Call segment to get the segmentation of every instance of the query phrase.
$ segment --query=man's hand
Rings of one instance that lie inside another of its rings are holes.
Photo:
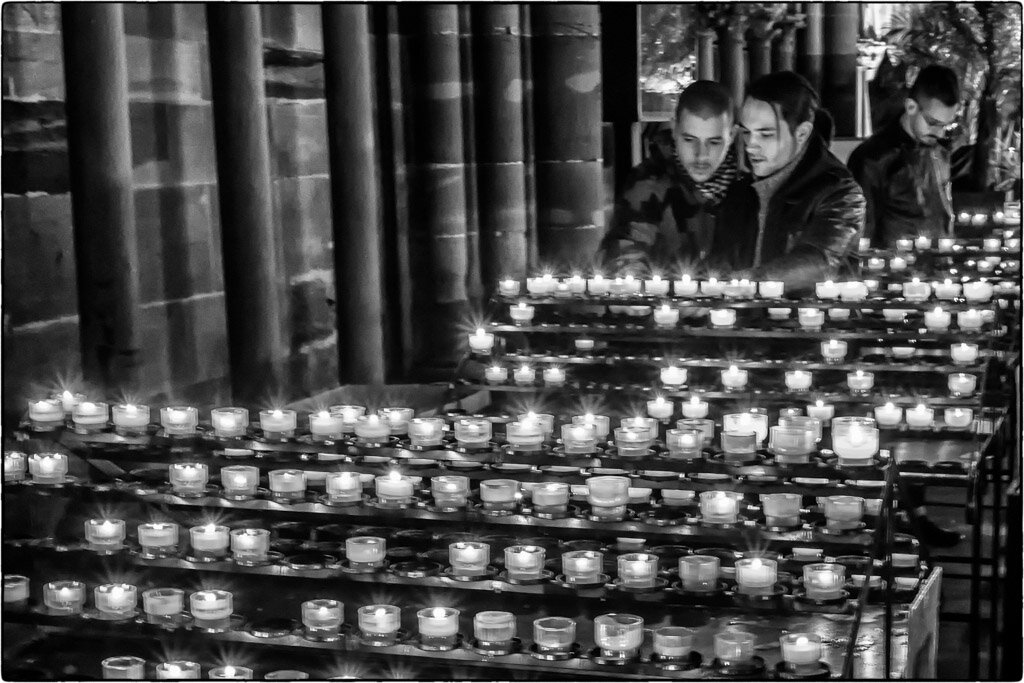
[[[629,223],[629,238],[635,242],[649,246],[653,246],[656,240],[659,231],[657,226],[650,223],[634,222]]]

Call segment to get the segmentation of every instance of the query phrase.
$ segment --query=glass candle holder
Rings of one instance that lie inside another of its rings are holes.
[[[51,485],[63,484],[67,479],[68,463],[67,456],[61,453],[41,453],[31,455],[28,459],[29,472],[33,483]]]
[[[860,370],[847,374],[847,384],[849,389],[852,394],[866,394],[874,387],[874,374],[870,372],[865,372]]]
[[[391,435],[391,429],[389,424],[387,418],[376,414],[362,415],[357,419],[354,429],[358,444],[364,446],[377,446],[387,442]]]
[[[536,380],[536,371],[528,365],[524,364],[513,370],[513,379],[516,384],[522,386],[532,385]]]
[[[537,653],[566,653],[571,651],[576,639],[576,622],[572,619],[565,617],[543,617],[533,621],[533,639]]]
[[[172,463],[168,469],[168,476],[172,491],[176,496],[191,498],[205,496],[208,480],[208,466],[204,463],[190,462],[192,463]]]
[[[506,575],[509,579],[517,581],[531,581],[540,579],[543,573],[546,556],[546,552],[543,547],[535,545],[515,545],[504,548],[504,562]]]
[[[215,436],[225,438],[232,438],[245,436],[249,423],[249,414],[247,409],[238,407],[225,407],[211,410],[211,423],[213,427]]]
[[[540,424],[535,420],[509,422],[506,426],[506,439],[512,450],[521,451],[530,451],[541,450],[544,439],[544,434]]]
[[[950,350],[951,361],[955,364],[966,365],[975,363],[978,358],[978,345],[973,343],[958,343],[951,345]]]
[[[259,411],[259,417],[260,427],[265,438],[285,438],[293,436],[297,425],[297,415],[295,411],[284,409],[268,409]]]
[[[75,427],[81,431],[87,431],[91,432],[98,431],[106,427],[109,417],[109,408],[107,403],[101,402],[83,401],[74,406],[72,413],[72,419]]]
[[[902,293],[904,298],[909,301],[923,301],[930,297],[931,293],[931,286],[929,283],[920,281],[920,279],[915,277],[911,282],[907,282],[903,284],[903,289]]]
[[[823,359],[828,363],[841,363],[846,357],[848,350],[848,342],[832,339],[826,342],[821,342],[820,347]]]
[[[646,454],[653,445],[655,438],[655,433],[647,427],[621,427],[614,430],[615,445],[621,456],[637,456]]]
[[[554,431],[554,415],[546,413],[536,413],[531,411],[526,413],[519,414],[517,418],[520,423],[533,422],[538,424],[545,439],[551,438]]]
[[[829,421],[834,417],[835,411],[834,405],[825,403],[818,399],[814,404],[810,404],[805,408],[808,417],[816,418],[823,423]]]
[[[700,282],[700,291],[702,295],[709,297],[721,296],[723,294],[724,284],[715,278],[708,278],[708,279]]]
[[[794,370],[785,372],[785,383],[787,388],[794,392],[804,392],[811,388],[813,377],[813,373],[801,370]]]
[[[515,510],[520,497],[518,481],[509,479],[490,479],[479,482],[479,493],[483,509],[492,512],[509,512]]]
[[[845,566],[832,563],[814,563],[803,566],[803,584],[806,597],[813,600],[833,600],[843,597],[843,587],[845,583]]]
[[[756,461],[758,444],[756,434],[752,431],[723,431],[720,437],[721,445],[723,452],[723,459],[727,464],[742,465]]]
[[[708,413],[709,405],[707,401],[702,401],[698,395],[692,395],[689,400],[681,403],[681,410],[684,418],[697,419],[706,418]]]
[[[306,494],[306,476],[304,471],[295,469],[279,469],[268,472],[268,476],[271,499],[276,502],[287,503],[301,502],[305,500]]]
[[[233,611],[233,596],[231,592],[220,590],[203,590],[192,593],[190,597],[190,610],[196,625],[201,628],[224,628],[229,624],[231,615]]]
[[[654,309],[653,314],[653,318],[656,326],[660,328],[670,328],[674,327],[678,324],[680,313],[678,308],[674,308],[667,304],[663,304],[662,306]]]
[[[976,281],[967,282],[963,284],[963,294],[965,299],[970,302],[983,302],[988,301],[992,297],[994,290],[992,283],[987,281],[980,280]]]
[[[925,325],[929,330],[936,331],[944,331],[949,328],[952,318],[951,314],[940,307],[936,307],[935,309],[924,312],[924,321]]]
[[[973,411],[970,409],[954,408],[946,408],[944,411],[944,423],[946,428],[951,429],[965,429],[969,427],[973,424]]]
[[[709,315],[710,321],[712,326],[718,328],[730,328],[734,326],[738,315],[734,309],[711,309]]]
[[[809,673],[820,670],[821,650],[821,637],[811,633],[787,633],[779,638],[782,654],[782,658],[788,671],[797,674],[804,672]]]
[[[814,429],[804,426],[785,426],[781,424],[782,420],[791,418],[780,418],[780,425],[771,427],[769,431],[769,449],[774,455],[778,463],[785,464],[805,463],[809,461],[809,455],[814,451],[817,442]]]
[[[723,415],[723,431],[743,433],[754,432],[758,444],[762,444],[768,435],[768,415],[763,413],[748,412],[732,413]]]
[[[449,562],[453,575],[462,576],[480,576],[486,574],[490,560],[490,545],[485,543],[470,541],[461,541],[449,544]]]
[[[947,384],[950,396],[957,397],[972,395],[975,391],[977,384],[977,378],[974,374],[960,373],[951,373],[947,379]]]
[[[515,616],[511,612],[503,611],[488,611],[477,612],[474,616],[474,636],[480,646],[505,647],[510,646],[516,634]]]
[[[840,297],[840,285],[833,281],[829,280],[824,282],[819,282],[815,284],[815,294],[818,299],[834,299]]]
[[[703,445],[706,447],[711,445],[714,439],[715,431],[715,425],[714,421],[709,419],[685,418],[676,421],[676,429],[696,429],[702,432],[703,440]]]
[[[739,592],[752,595],[764,595],[772,592],[777,581],[777,561],[765,558],[756,557],[737,560],[735,565],[736,579]]]
[[[626,507],[629,501],[629,478],[620,476],[591,476],[587,481],[587,500],[591,507],[591,515],[602,519],[613,520],[622,519],[626,512]]]
[[[332,413],[328,410],[321,410],[309,414],[308,418],[310,435],[313,439],[318,441],[329,440],[336,440],[342,438],[344,434],[344,421],[340,414]]]
[[[667,457],[674,459],[696,459],[702,457],[703,437],[703,431],[696,429],[671,429],[666,432]]]
[[[259,469],[254,466],[242,466],[228,466],[220,468],[220,478],[223,497],[229,500],[247,500],[253,498],[256,494],[259,481]]]
[[[596,427],[592,424],[574,423],[561,426],[561,437],[563,449],[566,454],[587,454],[596,452],[597,440]]]
[[[110,583],[97,586],[94,590],[94,596],[95,606],[98,612],[108,617],[127,618],[135,614],[138,596],[137,586],[125,583]]]
[[[703,522],[714,524],[735,524],[738,520],[738,494],[724,491],[705,491],[700,494],[700,509]]]
[[[934,423],[934,409],[930,408],[923,404],[920,404],[914,407],[906,409],[905,414],[905,419],[908,427],[915,429],[930,429]]]
[[[333,504],[352,503],[361,502],[363,490],[362,482],[358,473],[344,471],[328,473],[325,479],[325,485],[328,502]]]
[[[379,409],[378,414],[385,419],[389,426],[391,435],[402,436],[407,434],[409,423],[415,414],[413,408],[403,407],[386,407]]]
[[[229,666],[214,667],[209,670],[207,676],[209,680],[250,680],[255,676],[253,671],[250,667],[235,666],[227,665]]]
[[[543,369],[542,376],[545,386],[550,387],[559,387],[564,385],[566,378],[566,373],[564,369],[559,367],[549,367]]]
[[[744,369],[740,369],[736,366],[730,366],[729,368],[720,370],[721,383],[725,389],[733,391],[742,389],[747,385],[748,377],[748,372]]]
[[[145,660],[134,656],[115,656],[101,660],[102,678],[108,680],[142,680],[146,678],[145,673]]]
[[[673,291],[676,297],[691,297],[696,295],[698,291],[698,282],[692,279],[690,275],[684,273],[681,278],[673,281]]]
[[[151,522],[137,525],[137,536],[143,557],[163,557],[175,554],[178,548],[180,528],[176,523],[164,522]]]
[[[960,329],[964,331],[975,331],[980,330],[984,322],[982,317],[980,311],[973,309],[957,312],[957,324]]]
[[[562,563],[562,573],[567,584],[594,584],[602,579],[603,553],[591,550],[581,550],[563,553],[561,557]]]
[[[125,521],[118,519],[101,519],[95,518],[87,520],[84,524],[84,534],[89,550],[96,552],[114,552],[122,549],[126,534]]]
[[[601,652],[602,656],[610,658],[631,658],[637,655],[643,640],[643,630],[644,622],[641,616],[619,613],[612,613],[598,616],[594,619],[594,639]]]
[[[184,607],[184,591],[180,589],[171,587],[161,587],[146,590],[142,593],[143,607],[146,616],[146,620],[150,623],[164,623],[174,620],[182,614]]]
[[[653,651],[661,660],[682,660],[688,658],[691,652],[693,643],[696,633],[693,629],[675,626],[663,626],[653,630]]]
[[[170,436],[190,436],[195,435],[198,424],[198,412],[196,408],[188,406],[169,406],[160,409],[160,415],[161,425],[165,433]]]
[[[47,398],[45,399],[28,401],[28,416],[34,428],[46,430],[63,425],[65,420],[65,415],[62,402],[57,398]]]
[[[454,434],[457,442],[460,447],[471,449],[476,449],[489,447],[492,436],[492,425],[490,421],[484,418],[464,418],[454,421]]]
[[[852,417],[839,417],[832,420],[832,441],[833,449],[839,457],[840,465],[866,465],[871,463],[879,448],[879,433],[872,418]]]
[[[791,314],[791,309],[787,307],[770,307],[767,309],[770,320],[780,321],[784,321],[788,320]]]
[[[86,588],[83,582],[70,580],[72,581],[59,581],[46,583],[43,588],[43,603],[52,612],[60,614],[78,614],[82,612],[86,598]]]
[[[674,366],[668,366],[660,370],[660,379],[662,384],[668,387],[678,387],[686,384],[688,372],[686,368],[681,368]]]
[[[554,293],[557,282],[550,273],[546,273],[539,277],[527,278],[527,291],[531,294],[539,296],[549,295]]]
[[[201,666],[196,662],[185,660],[173,660],[159,664],[155,667],[156,679],[161,680],[178,680],[199,679],[201,674]]]
[[[306,636],[317,639],[333,639],[338,637],[343,620],[343,602],[331,599],[316,599],[303,602],[301,606],[301,617]]]
[[[484,379],[489,384],[502,384],[506,382],[508,378],[508,369],[499,365],[492,365],[484,369]]]
[[[841,300],[849,302],[853,302],[862,301],[868,294],[868,287],[865,282],[857,281],[848,281],[839,283],[839,295]]]
[[[5,609],[19,609],[28,605],[30,594],[30,580],[26,577],[21,575],[5,574],[3,577],[3,605]]]
[[[253,528],[234,529],[230,533],[230,543],[233,562],[245,566],[262,564],[268,561],[270,537],[270,530]]]
[[[659,420],[667,420],[671,418],[674,412],[674,402],[667,400],[663,397],[659,396],[653,400],[649,400],[645,403],[649,417]]]
[[[375,490],[377,498],[380,503],[398,505],[406,505],[412,501],[414,494],[414,482],[410,477],[402,475],[396,471],[392,471],[387,475],[375,477]]]
[[[880,427],[885,427],[890,428],[898,426],[903,418],[903,409],[891,403],[887,403],[881,406],[874,406],[873,413],[876,424]]]
[[[524,302],[520,302],[509,307],[509,315],[514,324],[524,326],[529,325],[533,318],[535,310],[533,306],[529,305]]]
[[[680,585],[683,590],[693,592],[708,592],[716,590],[719,584],[720,562],[719,558],[714,556],[697,554],[680,557],[678,561],[678,570],[680,578]]]
[[[629,588],[655,588],[658,570],[658,556],[650,553],[627,553],[618,556],[617,561],[618,576],[621,586]]]
[[[532,509],[535,514],[559,515],[566,512],[570,497],[569,485],[561,482],[542,482],[533,486],[531,490],[531,497]]]
[[[229,528],[223,525],[208,524],[189,528],[190,542],[192,549],[192,555],[197,559],[205,561],[214,561],[226,558],[230,542]]]
[[[149,426],[151,411],[148,405],[130,404],[117,404],[111,407],[112,420],[116,433],[125,436],[131,436],[145,434]]]
[[[400,608],[394,605],[376,604],[361,606],[357,611],[357,620],[361,638],[365,644],[376,646],[388,646],[395,643],[400,626]]]
[[[790,528],[800,525],[801,495],[794,493],[773,493],[771,494],[761,494],[760,499],[766,525],[770,527]]]
[[[470,350],[474,353],[483,354],[489,354],[492,348],[494,341],[494,335],[486,332],[483,328],[478,328],[475,332],[468,335],[468,341]]]
[[[422,609],[417,612],[417,618],[420,637],[420,648],[428,650],[446,650],[453,649],[457,643],[459,610],[448,607],[432,607]]]
[[[662,504],[669,507],[685,507],[695,504],[695,492],[690,490],[672,489],[664,488],[660,490]]]
[[[342,420],[343,433],[353,433],[358,418],[366,414],[366,407],[358,405],[335,405],[328,408],[329,412],[340,416]]]
[[[600,441],[606,439],[610,431],[610,417],[603,415],[595,415],[589,414],[573,416],[571,420],[572,424],[581,424],[593,426],[596,438]]]
[[[440,446],[444,435],[444,429],[445,423],[443,418],[435,417],[430,418],[414,418],[409,421],[408,432],[411,445],[421,447]]]
[[[826,524],[829,529],[838,530],[850,530],[859,528],[864,512],[864,498],[852,496],[829,496],[824,499],[823,505],[826,518]]]
[[[798,321],[802,329],[809,331],[813,331],[820,330],[824,322],[825,311],[815,308],[798,308]]]
[[[432,494],[438,510],[447,511],[455,510],[467,507],[470,485],[468,477],[456,475],[432,476],[431,481]]]
[[[345,552],[350,568],[355,570],[376,569],[384,566],[386,555],[386,540],[380,537],[368,536],[358,536],[346,539],[345,546]]]
[[[767,299],[782,298],[784,291],[784,282],[780,281],[762,281],[757,284],[758,294],[763,298]]]

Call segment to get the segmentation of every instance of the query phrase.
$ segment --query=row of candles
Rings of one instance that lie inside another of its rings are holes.
[[[644,639],[644,619],[635,615],[612,613],[594,617],[593,639],[603,656],[621,659],[636,658]],[[452,607],[436,606],[417,610],[418,645],[425,650],[441,651],[454,649],[459,641],[461,610]],[[401,607],[388,604],[367,604],[357,609],[359,638],[368,646],[391,646],[400,640]],[[336,599],[322,598],[302,602],[301,615],[305,636],[313,640],[330,640],[340,638],[344,621],[344,604]],[[493,650],[511,652],[517,634],[516,615],[507,611],[486,610],[473,615],[475,645]],[[194,624],[214,630],[228,630],[234,609],[232,592],[221,590],[200,590],[189,595],[191,616]],[[577,645],[576,619],[548,616],[533,620],[534,649],[541,654],[571,654]],[[109,619],[131,619],[137,616],[138,587],[121,582],[94,587],[95,610]],[[78,580],[48,582],[43,588],[43,604],[54,615],[71,615],[83,613],[87,586]],[[160,625],[184,614],[184,590],[171,587],[146,589],[142,594],[145,620]],[[735,562],[738,589],[754,595],[772,591],[778,578],[774,560],[754,558]],[[696,631],[683,627],[663,626],[652,630],[654,654],[671,659],[689,658]],[[804,582],[807,591],[818,591],[823,596],[843,596],[843,566],[824,563],[805,567]],[[813,634],[786,634],[781,640],[784,661],[792,665],[816,664],[821,658],[821,640]],[[715,635],[715,656],[726,662],[749,661],[753,655],[754,636],[745,632],[726,631]],[[680,565],[697,588],[710,583],[712,591],[718,586],[717,558],[710,556],[691,556],[695,561]],[[29,578],[16,575],[4,575],[4,607],[28,604]],[[157,679],[198,678],[200,671],[197,663],[176,661],[156,667]],[[208,673],[211,678],[252,678],[252,670],[241,667],[223,667]],[[143,678],[142,661],[131,662],[117,661],[116,665],[135,664],[116,678]]]
[[[577,275],[559,280],[548,273],[538,277],[526,278],[526,295],[540,297],[552,296],[561,297],[588,294],[595,296],[606,295],[661,297],[669,296],[709,298],[720,297],[736,299],[781,299],[786,287],[782,281],[754,281],[747,279],[720,280],[716,278],[696,279],[684,274],[679,279],[667,279],[655,274],[648,278],[638,278],[628,274],[620,277],[608,278],[596,273],[591,279]],[[964,276],[961,283],[946,279],[929,283],[915,276],[909,282],[888,284],[888,292],[900,294],[907,301],[924,301],[932,297],[942,300],[964,299],[969,302],[985,302],[991,299],[997,286],[985,279],[973,280]],[[877,279],[838,281],[830,280],[816,283],[814,290],[817,299],[860,302],[879,289],[880,284]],[[880,257],[867,258],[866,267],[870,270],[881,270],[888,264],[891,270],[905,270],[911,263],[909,256],[896,256],[887,261]],[[522,288],[519,280],[500,280],[497,292],[504,296],[519,296]],[[999,257],[987,257],[994,260],[979,261],[994,268],[999,264]],[[1013,291],[1012,284],[1002,282],[998,284],[1000,290]]]

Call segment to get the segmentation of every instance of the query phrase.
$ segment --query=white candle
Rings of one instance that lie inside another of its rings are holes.
[[[222,525],[209,524],[200,526],[194,526],[189,529],[191,545],[194,551],[215,554],[226,554],[229,544],[229,528]]]
[[[897,272],[905,270],[907,267],[907,260],[902,257],[897,256],[890,259],[889,266],[891,271]]]
[[[805,410],[808,416],[819,419],[822,423],[829,421],[833,418],[835,411],[833,404],[826,404],[821,400],[817,400],[814,404],[806,406]]]
[[[228,619],[233,611],[233,598],[232,593],[222,590],[203,590],[192,593],[190,597],[190,610],[195,619],[201,621],[217,621]]]
[[[848,349],[848,342],[832,339],[827,342],[821,342],[820,348],[823,358],[828,362],[835,363],[840,362],[846,357]]]
[[[700,291],[702,295],[710,297],[719,296],[723,293],[723,285],[715,278],[708,278],[710,279],[700,282]]]
[[[798,668],[804,666],[813,665],[817,666],[821,656],[821,637],[814,634],[805,633],[793,634],[784,634],[780,639],[783,659],[789,666]]]
[[[723,415],[723,432],[730,432],[742,434],[749,433],[753,433],[758,443],[762,443],[767,437],[768,431],[768,418],[766,414],[747,411],[740,413],[732,413]]]
[[[959,311],[957,314],[957,325],[961,330],[970,331],[978,330],[982,327],[983,321],[981,313],[973,308],[965,311]]]
[[[354,429],[356,436],[365,442],[374,443],[386,440],[390,436],[391,432],[390,426],[387,419],[375,414],[370,414],[359,417],[356,422]]]
[[[594,349],[595,343],[593,339],[585,338],[579,338],[574,341],[574,345],[576,350],[584,352],[589,352]]]
[[[340,438],[344,430],[344,421],[339,414],[333,414],[327,410],[322,410],[309,415],[309,428],[312,435],[320,437],[327,437]]]
[[[839,297],[840,293],[840,287],[834,282],[830,280],[823,282],[815,283],[815,294],[820,299],[834,299]]]
[[[250,667],[232,666],[227,666],[217,667],[211,668],[208,672],[208,678],[212,680],[248,680],[253,678],[253,671]]]
[[[137,601],[137,590],[136,586],[124,583],[111,583],[98,586],[94,590],[94,597],[96,609],[100,612],[114,616],[127,616],[135,612]]]
[[[539,422],[532,420],[510,422],[506,426],[506,441],[512,446],[521,450],[539,450],[544,440],[544,433]]]
[[[587,280],[587,286],[588,292],[592,295],[600,295],[607,294],[609,290],[609,281],[600,274],[599,273],[593,275],[593,277]]]
[[[580,274],[575,273],[564,283],[568,285],[569,291],[573,294],[583,294],[586,290],[586,281]]]
[[[45,584],[43,588],[43,602],[48,609],[67,614],[80,612],[86,600],[85,585],[79,581],[58,581]]]
[[[499,293],[504,296],[514,296],[518,294],[520,290],[520,282],[512,279],[507,279],[499,281]]]
[[[594,583],[599,580],[603,563],[603,553],[595,551],[572,551],[561,554],[562,570],[567,583],[580,583],[585,584]]]
[[[486,382],[493,384],[500,384],[506,382],[508,377],[508,372],[506,368],[496,365],[485,368],[484,374]]]
[[[673,286],[674,295],[681,297],[690,297],[696,295],[698,290],[698,285],[697,281],[691,279],[689,275],[683,274],[681,278],[674,281]]]
[[[211,412],[211,424],[213,425],[215,435],[221,437],[236,437],[245,435],[249,422],[248,410],[244,408],[230,407],[214,409]]]
[[[543,508],[556,507],[563,507],[568,504],[570,495],[569,485],[561,482],[542,482],[532,487],[531,492],[531,499],[534,506]]]
[[[989,252],[999,251],[1001,247],[1001,240],[997,237],[992,237],[988,238],[983,238],[983,250]]]
[[[845,321],[850,319],[851,315],[851,309],[845,308],[832,308],[827,310],[827,313],[830,320],[839,321]]]
[[[440,445],[442,441],[445,424],[443,418],[414,418],[409,421],[408,431],[411,445],[423,447]]]
[[[32,476],[32,482],[40,484],[57,484],[64,483],[68,469],[68,461],[66,456],[60,453],[40,453],[31,455],[28,461],[29,471]]]
[[[492,436],[492,425],[486,418],[460,418],[454,424],[454,431],[455,437],[460,446],[467,447],[476,447],[488,444]]]
[[[344,606],[342,602],[331,599],[316,599],[303,602],[301,606],[303,626],[316,632],[332,632],[336,634],[342,623]]]
[[[415,414],[413,408],[401,407],[386,407],[378,410],[378,414],[385,419],[390,428],[391,435],[406,435],[408,432],[409,423]]]
[[[228,497],[251,497],[256,494],[259,478],[259,469],[252,466],[228,466],[220,468],[220,477],[223,494]]]
[[[76,426],[83,427],[100,427],[105,426],[108,420],[109,414],[108,404],[104,402],[96,402],[84,401],[77,404],[72,411],[72,417]]]
[[[971,281],[963,284],[963,292],[964,296],[968,301],[975,302],[984,302],[990,300],[993,294],[994,289],[992,283],[985,281]]]
[[[801,327],[806,330],[817,330],[823,325],[824,319],[824,311],[814,308],[798,308],[798,320]]]
[[[51,398],[52,399],[32,400],[28,401],[28,407],[29,419],[36,422],[62,422],[64,419],[64,411],[62,403],[59,399]]]
[[[494,335],[486,332],[483,328],[478,328],[475,332],[469,335],[469,345],[471,350],[478,353],[489,353],[493,347],[494,339]]]
[[[894,405],[893,403],[889,402],[881,406],[876,406],[873,411],[875,420],[879,426],[888,427],[894,427],[899,425],[903,418],[903,409]]]
[[[947,428],[958,429],[962,429],[970,426],[973,421],[973,411],[970,409],[954,408],[946,408],[944,411],[944,422]]]
[[[561,368],[557,367],[548,367],[543,369],[542,374],[542,378],[546,386],[561,386],[564,384],[566,377],[565,371]]]
[[[392,640],[400,627],[400,608],[393,605],[372,604],[359,607],[357,614],[358,624],[363,636],[390,636]]]
[[[868,464],[878,451],[879,441],[878,430],[864,418],[848,417],[850,418],[836,418],[833,422],[832,431],[833,449],[840,458],[841,464]]]
[[[436,476],[431,478],[431,488],[435,503],[440,508],[449,510],[466,506],[470,488],[469,480],[466,476],[448,475],[446,476]]]
[[[160,409],[161,419],[161,424],[166,434],[180,436],[191,435],[195,433],[198,422],[198,412],[196,408],[188,406],[169,406]]]
[[[648,400],[646,404],[648,415],[653,418],[658,419],[670,419],[674,411],[674,403],[671,401],[666,401],[663,397],[659,396],[652,400]]]
[[[536,373],[534,369],[524,363],[523,365],[513,371],[513,378],[516,384],[523,385],[534,384],[536,377]]]
[[[940,283],[933,283],[933,288],[936,298],[943,300],[951,300],[960,296],[962,287],[959,283],[954,283],[951,279],[947,279]]]
[[[824,499],[823,505],[828,527],[842,530],[856,529],[859,525],[864,512],[864,498],[852,496],[829,496]]]
[[[64,412],[70,414],[79,402],[85,400],[84,394],[78,393],[73,393],[65,389],[62,393],[56,396],[61,402]]]
[[[701,400],[697,395],[692,395],[689,400],[681,404],[682,411],[684,418],[705,418],[708,413],[708,402]]]
[[[938,251],[943,252],[947,252],[952,251],[955,241],[954,239],[950,238],[938,238]]]
[[[563,446],[565,453],[590,453],[594,452],[597,442],[596,428],[593,424],[574,423],[561,426],[561,433]]]
[[[24,453],[18,452],[4,452],[4,482],[23,481],[27,470],[27,457]]]
[[[517,418],[520,423],[531,422],[536,422],[539,426],[545,438],[549,438],[553,434],[554,428],[554,415],[546,413],[536,413],[530,410],[530,412],[518,414]]]
[[[113,550],[121,547],[126,535],[125,522],[119,519],[97,519],[86,520],[84,527],[85,538],[92,550]]]
[[[737,560],[735,564],[736,579],[740,593],[765,593],[770,591],[774,586],[777,580],[777,562],[771,559],[755,557]]]
[[[761,297],[766,299],[781,298],[784,292],[784,282],[780,281],[762,281],[758,283],[758,292]]]
[[[186,660],[176,660],[158,664],[155,669],[157,680],[176,680],[199,679],[201,672],[200,666],[198,663]]]
[[[345,546],[345,557],[351,563],[381,566],[386,558],[386,540],[380,537],[368,536],[358,536],[346,539]]]
[[[662,279],[660,275],[654,274],[651,279],[646,280],[644,283],[644,290],[647,296],[664,296],[668,294],[670,284],[668,280]]]
[[[325,486],[329,501],[333,503],[346,503],[359,502],[362,498],[362,483],[358,474],[351,472],[330,472],[325,479]]]
[[[680,386],[686,383],[687,379],[687,370],[684,368],[679,368],[675,366],[669,366],[660,370],[660,377],[662,384],[672,387],[676,386]]]
[[[933,331],[943,331],[947,330],[951,322],[952,317],[950,313],[944,310],[941,307],[937,307],[930,311],[925,311],[924,316],[924,321],[927,328]]]
[[[297,416],[295,411],[283,409],[273,409],[269,410],[261,410],[259,416],[261,429],[266,433],[276,433],[289,434],[295,430],[297,422]]]
[[[926,250],[931,248],[932,244],[932,238],[925,236],[918,236],[914,241],[914,245],[916,249],[921,250]]]
[[[748,374],[746,370],[738,368],[734,365],[720,371],[721,382],[726,389],[741,389],[747,385]]]
[[[413,495],[414,488],[411,478],[403,476],[398,471],[391,471],[388,475],[375,477],[376,495],[383,502],[391,501],[394,502],[407,502]]]
[[[486,572],[490,559],[490,546],[486,543],[467,541],[462,541],[449,544],[449,560],[453,574],[465,576],[477,576]]]
[[[716,327],[731,327],[735,324],[737,316],[735,309],[711,309],[710,314],[710,320],[712,325]]]
[[[812,373],[807,371],[799,370],[785,372],[785,384],[790,390],[797,391],[806,391],[811,387],[812,381]]]
[[[176,523],[157,522],[139,524],[137,528],[137,533],[139,544],[144,548],[166,548],[177,546],[179,539],[179,527]]]
[[[235,529],[230,532],[230,542],[231,550],[235,560],[239,562],[251,562],[258,563],[266,560],[269,548],[270,532],[265,529],[246,528],[244,529]]]
[[[555,288],[556,282],[550,273],[546,273],[539,277],[527,278],[526,284],[528,293],[539,296],[547,295],[553,293]]]
[[[673,327],[678,323],[680,315],[679,310],[664,303],[661,307],[654,309],[653,316],[656,325],[660,327]]]
[[[895,246],[897,251],[912,251],[914,243],[913,240],[906,238],[902,238],[896,240]]]
[[[847,374],[847,382],[849,390],[854,393],[864,393],[870,391],[874,385],[874,374],[870,372],[865,372],[861,370],[857,370]]]
[[[204,463],[172,463],[169,467],[169,480],[174,493],[178,495],[199,495],[205,492],[208,479],[208,466]]]
[[[644,620],[640,616],[620,613],[598,615],[594,620],[594,640],[603,653],[633,653],[642,645]]]
[[[724,491],[705,491],[700,494],[700,510],[703,521],[708,523],[725,524],[734,524],[737,520],[738,508],[737,495]]]
[[[931,294],[931,286],[929,283],[920,281],[920,279],[915,277],[911,282],[904,283],[903,288],[903,297],[909,301],[925,301]]]
[[[866,265],[868,270],[875,271],[882,270],[885,266],[885,259],[880,257],[872,257],[867,259]]]
[[[419,632],[421,636],[440,638],[454,637],[458,632],[458,618],[461,611],[448,607],[435,607],[418,610],[417,615]]]
[[[847,281],[839,283],[839,295],[841,300],[851,302],[862,301],[868,295],[868,287],[864,282],[858,281]]]
[[[588,413],[584,415],[572,416],[572,424],[586,424],[594,427],[596,437],[599,439],[606,439],[610,430],[610,420],[608,416],[600,415],[595,415]]]
[[[948,376],[947,383],[950,394],[954,396],[970,395],[974,393],[977,383],[977,378],[974,374],[958,373],[953,373]]]
[[[655,586],[658,572],[658,556],[648,553],[628,553],[618,556],[617,561],[618,576],[622,586],[636,588],[651,588]]]
[[[893,346],[891,349],[893,356],[898,359],[907,359],[913,357],[917,352],[916,348],[912,346]]]
[[[534,314],[534,307],[521,301],[518,304],[510,306],[510,316],[514,323],[518,325],[525,325],[532,321]]]
[[[934,410],[922,404],[919,404],[913,408],[906,410],[905,418],[909,427],[922,429],[931,427],[934,419]]]
[[[366,409],[364,406],[350,405],[335,405],[328,408],[328,412],[341,416],[343,423],[343,431],[349,433],[354,431],[355,426],[357,419],[366,413]]]

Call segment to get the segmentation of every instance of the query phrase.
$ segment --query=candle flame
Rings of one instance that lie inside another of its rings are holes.
[[[402,476],[397,470],[393,470],[389,472],[388,477],[390,481],[395,482],[401,481]]]
[[[435,607],[432,611],[431,616],[435,618],[443,618],[446,616],[446,612],[444,608],[439,607]]]
[[[603,280],[603,276],[599,273],[595,273],[592,279],[596,282],[600,282]]]
[[[663,304],[661,308],[662,312],[667,313],[671,310],[669,305],[667,304]]]
[[[324,419],[329,419],[330,417],[330,413],[326,410],[321,410],[317,415],[319,418]]]
[[[698,396],[695,395],[690,397],[690,403],[693,405],[698,405],[700,401]]]
[[[126,413],[134,415],[137,411],[137,407],[133,404],[128,403],[130,404],[125,405],[124,409]]]
[[[484,329],[482,328],[477,328],[476,332],[476,336],[483,336],[485,333]]]
[[[804,636],[800,636],[795,640],[795,645],[799,647],[806,646],[809,642],[808,638]]]
[[[816,406],[820,408],[824,406],[824,402],[820,399],[816,401]]]
[[[274,409],[272,412],[272,417],[276,418],[274,419],[279,419],[283,417],[283,412],[279,409]]]
[[[228,665],[223,668],[223,672],[226,677],[230,677],[235,675],[236,671],[233,666]]]
[[[61,399],[70,401],[74,398],[73,394],[70,391],[66,390],[61,394]]]

